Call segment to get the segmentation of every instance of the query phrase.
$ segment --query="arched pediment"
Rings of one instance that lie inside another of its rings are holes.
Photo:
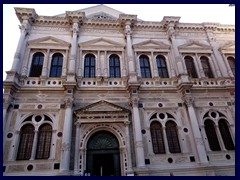
[[[68,49],[70,47],[70,43],[67,42],[57,38],[51,36],[47,36],[47,37],[40,38],[28,41],[28,46],[32,48],[44,48],[47,49],[45,48],[57,49],[55,48],[60,49]]]

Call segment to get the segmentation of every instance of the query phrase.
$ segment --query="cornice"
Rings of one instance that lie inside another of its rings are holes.
[[[40,25],[61,25],[70,26],[70,23],[68,19],[64,17],[48,16],[38,16],[35,21],[35,24]]]
[[[17,16],[18,18],[21,23],[24,21],[22,20],[29,20],[30,23],[34,22],[34,21],[38,16],[36,12],[35,13],[35,9],[29,8],[20,8],[16,7],[15,9],[14,7]]]

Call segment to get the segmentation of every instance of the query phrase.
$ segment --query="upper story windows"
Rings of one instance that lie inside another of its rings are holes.
[[[121,76],[120,61],[118,56],[116,55],[111,55],[109,58],[109,70],[110,78],[120,78]]]
[[[40,77],[42,72],[43,65],[44,59],[44,54],[40,52],[38,52],[33,55],[32,63],[30,73],[30,75],[28,76],[33,77]]]
[[[151,73],[151,69],[148,56],[144,55],[141,55],[139,58],[140,66],[141,74],[142,78],[150,78],[152,77]]]
[[[61,77],[62,73],[63,57],[64,56],[60,53],[55,53],[52,57],[51,68],[50,73],[50,77]]]
[[[201,63],[205,76],[206,77],[210,78],[214,78],[211,67],[209,63],[209,59],[205,56],[201,56],[200,59]]]
[[[156,60],[158,71],[159,77],[164,78],[169,78],[167,67],[166,61],[164,56],[160,55],[159,54],[156,58]]]
[[[84,77],[87,78],[95,78],[95,62],[96,64],[95,60],[95,56],[92,54],[88,54],[85,56],[84,63]]]
[[[193,78],[198,78],[195,67],[193,59],[191,56],[185,56],[184,61],[185,59],[185,63],[187,70],[188,75]]]
[[[226,58],[228,59],[227,60],[229,64],[231,70],[234,76],[235,76],[235,58],[231,56],[230,56]]]

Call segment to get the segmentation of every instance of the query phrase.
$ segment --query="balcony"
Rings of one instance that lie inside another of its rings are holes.
[[[43,79],[36,77],[37,78],[33,77],[28,77],[30,78],[25,79],[23,83],[24,86],[27,87],[63,87],[62,83],[62,79],[58,78],[53,78]]]

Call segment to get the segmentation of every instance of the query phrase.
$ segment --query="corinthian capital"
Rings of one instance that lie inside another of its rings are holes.
[[[67,108],[72,107],[73,103],[73,98],[67,98],[64,102],[65,104],[66,109]]]
[[[133,107],[137,107],[139,102],[139,98],[137,97],[132,97],[131,100],[131,104]]]
[[[193,106],[194,100],[194,98],[190,96],[183,96],[182,99],[184,102],[188,107]]]
[[[131,28],[129,24],[128,23],[125,27],[125,34],[127,35],[131,35],[132,33],[132,32]]]

